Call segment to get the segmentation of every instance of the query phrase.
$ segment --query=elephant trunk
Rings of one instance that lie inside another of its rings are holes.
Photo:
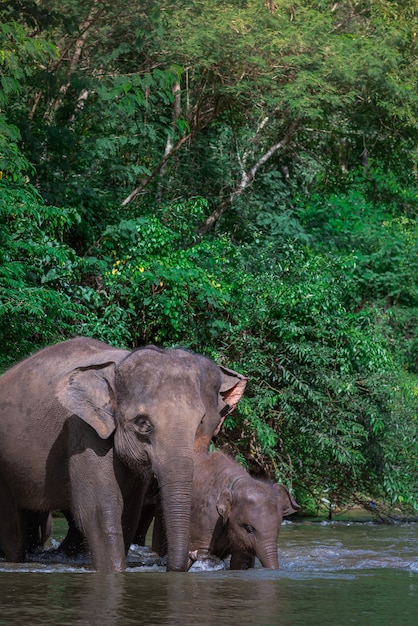
[[[163,517],[164,517],[168,552],[167,571],[187,571],[190,539],[190,524],[193,472],[193,458],[191,454],[190,457],[176,458],[174,462],[163,464],[157,472],[160,491]]]
[[[257,557],[261,563],[264,568],[273,569],[279,569],[278,556],[278,547],[276,543],[271,544],[263,545],[261,549],[257,551]]]

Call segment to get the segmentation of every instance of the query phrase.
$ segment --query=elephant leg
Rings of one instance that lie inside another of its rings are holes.
[[[135,498],[130,498],[129,502],[125,502],[122,521],[123,533],[124,537],[125,553],[127,553],[131,545],[134,541],[140,523],[142,504],[143,499],[140,495]]]
[[[65,554],[66,556],[73,557],[86,554],[88,550],[87,549],[85,536],[77,526],[71,512],[65,509],[63,512],[68,524],[68,530],[66,536],[59,546],[57,552]]]
[[[155,477],[151,476],[146,487],[138,526],[134,538],[133,543],[145,546],[147,533],[156,515],[157,508],[160,507],[159,502],[159,488],[158,483]]]
[[[142,508],[141,514],[138,526],[134,537],[132,543],[141,546],[145,546],[147,533],[149,529],[154,518],[156,505],[153,503],[149,504],[145,504]]]
[[[166,556],[168,549],[168,544],[163,513],[161,504],[160,500],[156,505],[155,510],[154,524],[152,538],[152,550],[160,556]]]
[[[53,528],[53,517],[51,512],[48,512],[45,520],[46,521],[41,524],[41,542],[43,546],[50,537],[51,537]]]
[[[24,513],[18,506],[10,491],[4,485],[0,485],[0,540],[1,548],[6,560],[10,562],[24,562],[26,554],[26,527]]]
[[[122,517],[124,504],[121,490],[115,477],[112,451],[108,452],[108,456],[100,457],[94,455],[87,449],[81,453],[70,458],[69,470],[71,489],[71,513],[74,519],[75,525],[84,535],[91,555],[93,567],[98,571],[106,572],[119,571],[124,571],[126,567],[126,558],[124,540],[122,529]]]
[[[107,572],[120,571],[124,571],[126,567],[126,563],[125,546],[121,523],[122,510],[117,511],[104,508],[97,508],[87,511],[83,518],[76,519],[76,523],[83,529],[91,554],[93,567],[98,571]]]
[[[156,480],[150,472],[145,472],[141,478],[137,478],[133,481],[122,481],[125,488],[123,492],[124,505],[123,520],[123,530],[125,541],[126,553],[132,544],[145,546],[146,536],[154,516],[156,497],[158,490],[158,484]]]
[[[45,543],[51,534],[52,526],[51,516],[49,511],[34,511],[28,510],[24,512],[26,524],[26,548],[29,553],[33,553],[38,549],[43,547]]]

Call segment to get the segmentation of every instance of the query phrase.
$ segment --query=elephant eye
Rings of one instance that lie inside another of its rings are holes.
[[[149,420],[148,416],[143,414],[139,414],[134,420],[136,427],[138,433],[144,435],[151,433],[153,429],[153,425],[152,424]]]
[[[243,524],[244,529],[245,529],[248,534],[255,534],[255,531],[254,527],[248,524]]]

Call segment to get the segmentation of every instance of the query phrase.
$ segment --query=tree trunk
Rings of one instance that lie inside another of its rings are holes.
[[[172,92],[174,97],[173,118],[171,127],[172,129],[172,134],[168,134],[163,160],[163,164],[160,169],[160,179],[156,196],[157,204],[161,204],[163,193],[163,180],[165,176],[168,158],[174,147],[174,143],[173,139],[178,119],[179,120],[181,112],[181,89],[179,81],[175,81],[172,88]]]
[[[72,54],[66,76],[66,82],[61,85],[57,97],[50,103],[45,112],[44,116],[44,120],[51,122],[55,113],[61,105],[70,85],[70,78],[78,66],[84,46],[86,42],[89,30],[93,23],[100,13],[101,9],[97,7],[99,0],[93,0],[93,4],[87,18],[80,26],[80,35],[75,41],[73,54]]]

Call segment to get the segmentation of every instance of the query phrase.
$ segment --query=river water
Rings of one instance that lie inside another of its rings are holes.
[[[391,526],[369,523],[338,522],[328,523],[286,522],[282,527],[279,542],[280,571],[257,569],[235,572],[224,568],[223,562],[197,562],[189,573],[166,573],[161,565],[155,563],[153,554],[146,548],[130,550],[128,572],[121,574],[102,574],[90,571],[86,562],[69,563],[37,562],[15,565],[0,560],[0,625],[43,626],[99,625],[104,626],[158,625],[211,626],[218,624],[233,626],[344,626],[349,625],[372,626],[418,626],[418,524],[404,524]]]

